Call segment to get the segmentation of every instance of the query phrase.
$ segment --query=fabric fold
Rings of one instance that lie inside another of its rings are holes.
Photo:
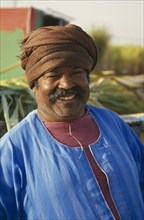
[[[70,24],[64,26],[49,26],[43,27],[31,33],[23,39],[22,44],[21,65],[25,72],[27,80],[31,88],[34,80],[41,76],[44,72],[48,70],[53,68],[70,66],[73,67],[79,67],[87,70],[89,74],[94,68],[97,62],[98,54],[96,45],[92,38],[78,26]]]

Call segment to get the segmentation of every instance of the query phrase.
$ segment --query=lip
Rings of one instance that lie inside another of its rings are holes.
[[[65,101],[70,101],[74,99],[75,99],[75,94],[71,95],[62,96],[58,99],[60,100]]]
[[[61,98],[63,97],[57,99],[56,102],[58,104],[66,105],[67,104],[71,106],[71,107],[76,104],[79,104],[77,103],[79,100],[74,94],[72,98],[72,95],[71,98],[66,97],[64,98],[65,97]]]

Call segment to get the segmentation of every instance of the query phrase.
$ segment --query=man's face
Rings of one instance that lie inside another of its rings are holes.
[[[38,112],[40,116],[43,120],[54,121],[67,121],[76,119],[82,117],[84,113],[85,109],[85,105],[89,97],[89,86],[88,77],[86,71],[81,68],[65,67],[60,67],[47,72],[39,78],[37,83],[38,83],[34,88],[33,90],[36,96],[36,100],[38,105]]]

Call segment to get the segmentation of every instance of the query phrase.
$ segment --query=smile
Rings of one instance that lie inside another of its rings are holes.
[[[60,101],[73,101],[71,100],[77,99],[81,100],[83,96],[82,93],[83,93],[82,89],[78,88],[80,87],[75,87],[75,88],[67,90],[61,89],[57,89],[52,92],[49,96],[49,100],[53,103],[54,103],[59,100]]]
[[[59,97],[60,100],[65,100],[63,101],[72,100],[74,97],[75,99],[75,94],[71,95],[63,96]]]

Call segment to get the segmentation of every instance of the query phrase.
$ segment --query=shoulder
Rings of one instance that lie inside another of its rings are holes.
[[[104,119],[110,119],[117,120],[119,121],[120,119],[121,123],[123,121],[119,115],[111,110],[103,107],[99,107],[91,105],[87,105],[88,108],[90,113],[91,114],[95,117],[100,117]]]
[[[108,132],[106,133],[111,133],[116,137],[120,144],[122,141],[123,140],[130,150],[135,158],[138,158],[135,160],[139,160],[140,157],[144,156],[144,146],[141,142],[139,138],[130,126],[116,113],[108,109],[104,108],[97,107],[90,105],[86,106],[88,107],[90,113],[96,120],[99,124],[101,126],[107,130]]]
[[[1,146],[10,143],[8,144],[13,143],[17,141],[17,143],[19,139],[26,138],[30,132],[32,126],[34,126],[35,122],[36,121],[38,117],[35,109],[34,111],[30,112],[25,118],[16,125],[2,137],[0,141],[1,141]]]
[[[119,131],[117,132],[122,132],[124,136],[128,139],[129,136],[131,135],[135,137],[136,135],[132,128],[125,122],[121,116],[111,110],[104,108],[94,106],[90,105],[88,105],[88,108],[91,115],[101,124],[102,124],[108,128],[110,128],[114,129],[114,132]]]

